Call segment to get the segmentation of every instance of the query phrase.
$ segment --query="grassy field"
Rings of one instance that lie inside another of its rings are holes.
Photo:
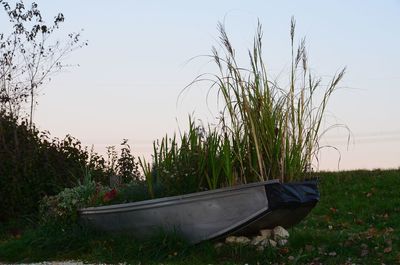
[[[290,234],[289,243],[286,247],[270,249],[260,252],[249,246],[226,246],[215,248],[215,242],[207,242],[194,246],[189,246],[174,236],[158,236],[146,242],[137,242],[128,235],[113,236],[88,230],[82,227],[40,226],[34,229],[32,224],[23,229],[15,224],[1,225],[0,230],[0,262],[31,262],[57,260],[81,260],[94,263],[112,263],[125,262],[132,264],[327,264],[400,264],[400,170],[353,171],[332,173],[321,173],[320,183],[321,201],[306,219],[294,228],[289,229]]]

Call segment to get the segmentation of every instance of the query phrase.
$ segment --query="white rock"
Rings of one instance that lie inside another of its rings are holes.
[[[261,242],[260,243],[261,246],[268,247],[275,247],[277,246],[277,242],[271,239],[266,239]]]
[[[257,246],[256,250],[260,252],[264,251],[264,246],[260,246],[262,245],[258,246]]]
[[[250,239],[248,237],[242,236],[240,236],[236,238],[236,243],[241,244],[245,244],[250,243]]]
[[[246,244],[250,243],[250,239],[244,236],[240,236],[238,237],[234,236],[230,236],[225,239],[225,243],[230,244]]]
[[[262,236],[266,236],[264,237],[270,238],[272,235],[272,230],[268,229],[262,229],[264,230],[260,230],[261,237]]]
[[[263,244],[261,243],[269,238],[265,236],[256,236],[252,239],[251,244],[252,245],[258,245]]]
[[[234,236],[230,236],[226,238],[225,241],[225,242],[229,244],[236,243],[236,237]]]
[[[288,243],[288,240],[286,239],[279,239],[277,242],[279,246],[283,247],[284,246]]]
[[[285,239],[289,238],[289,232],[282,227],[280,226],[278,226],[273,229],[273,238],[276,242],[277,241],[281,239]]]
[[[275,247],[277,246],[277,242],[271,239],[268,239],[268,246],[276,248]]]

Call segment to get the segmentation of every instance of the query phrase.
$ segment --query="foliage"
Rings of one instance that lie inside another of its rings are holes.
[[[121,178],[123,183],[136,182],[140,180],[141,176],[141,174],[139,170],[139,166],[138,162],[135,161],[135,157],[132,155],[130,146],[127,139],[124,139],[121,144],[121,149],[120,156],[117,160],[117,168],[116,172],[119,177]]]
[[[344,74],[344,69],[334,76],[327,87],[322,87],[320,79],[314,78],[310,73],[304,39],[295,53],[294,40],[295,22],[292,18],[290,35],[291,39],[292,55],[291,71],[289,76],[290,82],[288,89],[283,88],[277,82],[273,82],[267,72],[267,67],[264,63],[262,53],[262,29],[259,23],[252,50],[249,53],[251,69],[245,69],[238,64],[233,48],[223,25],[219,25],[221,40],[224,49],[222,57],[214,47],[212,56],[220,71],[219,75],[214,75],[212,86],[216,86],[225,103],[221,119],[222,135],[228,138],[239,168],[237,175],[239,182],[248,182],[248,178],[256,177],[259,181],[277,178],[286,181],[304,178],[306,172],[319,150],[319,138],[324,132],[320,132],[321,124],[328,101]],[[322,100],[317,100],[317,90],[322,90]]]
[[[28,7],[21,1],[16,1],[14,5],[4,0],[0,0],[0,4],[9,23],[0,34],[0,176],[0,199],[3,203],[0,207],[0,221],[22,214],[28,214],[37,211],[37,203],[42,196],[59,192],[63,187],[72,186],[82,173],[82,169],[89,163],[89,167],[101,177],[104,176],[104,159],[93,152],[89,152],[81,146],[80,141],[68,135],[63,139],[49,139],[49,132],[39,132],[35,127],[32,120],[39,89],[44,84],[49,81],[52,75],[67,66],[63,62],[66,56],[76,49],[88,44],[84,41],[80,41],[80,33],[69,33],[63,41],[53,39],[65,19],[62,13],[57,14],[51,22],[47,24],[35,1]]]
[[[107,173],[110,177],[110,184],[114,187],[124,184],[132,182],[136,182],[141,180],[141,174],[139,170],[139,163],[135,161],[135,158],[132,154],[131,148],[129,144],[127,139],[123,139],[120,145],[120,155],[118,156],[117,150],[115,146],[107,146],[107,154],[106,167]]]
[[[19,239],[12,235],[12,231],[9,231],[9,236],[0,240],[0,256],[3,262],[30,262],[72,260],[81,260],[90,263],[101,263],[114,264],[118,263],[143,264],[292,264],[398,264],[400,260],[400,238],[398,230],[400,226],[400,199],[397,188],[400,184],[400,170],[361,170],[341,172],[320,172],[320,182],[321,200],[316,207],[300,224],[289,230],[290,234],[288,246],[274,249],[268,248],[261,252],[251,247],[233,246],[214,247],[215,242],[206,242],[190,247],[174,236],[160,236],[147,240],[135,240],[130,234],[107,234],[103,232],[96,233],[76,224],[68,227],[53,226],[55,227],[43,226],[22,232]]]
[[[51,221],[56,221],[60,223],[71,223],[77,221],[78,213],[77,215],[77,210],[82,207],[88,205],[91,200],[94,200],[94,196],[102,191],[101,186],[97,186],[96,183],[91,181],[89,183],[71,188],[67,188],[65,189],[55,196],[47,196],[43,198],[40,207],[40,211],[44,221],[48,222]]]
[[[208,127],[207,129],[200,125],[197,125],[189,116],[189,127],[188,132],[183,133],[178,140],[175,134],[172,138],[165,137],[159,142],[154,142],[154,162],[151,174],[147,174],[145,178],[149,175],[153,178],[152,185],[162,188],[162,192],[155,195],[159,196],[176,195],[210,189],[215,189],[222,186],[235,185],[233,158],[229,143],[229,139],[221,137],[215,129]]]
[[[294,43],[295,21],[292,19],[290,32],[292,63],[289,77],[290,83],[287,89],[274,82],[267,72],[267,67],[264,63],[262,53],[262,29],[259,23],[254,41],[253,49],[249,51],[250,69],[240,66],[236,58],[234,50],[223,25],[219,25],[222,55],[214,48],[211,57],[219,68],[219,74],[204,74],[197,77],[189,87],[194,83],[206,80],[212,82],[211,89],[216,87],[219,95],[225,103],[219,117],[219,126],[198,126],[193,122],[193,118],[189,116],[189,130],[178,139],[175,135],[171,138],[167,136],[160,141],[154,144],[153,182],[158,183],[165,188],[167,194],[172,195],[222,187],[238,184],[273,179],[279,179],[283,182],[308,178],[312,162],[316,159],[320,148],[319,139],[326,132],[321,126],[329,99],[345,73],[344,69],[334,76],[326,87],[321,85],[321,80],[313,77],[310,73],[304,39],[295,53]]]
[[[141,181],[136,181],[124,184],[116,190],[117,195],[112,199],[111,204],[133,202],[151,199],[151,195],[152,194],[148,193],[148,189],[145,182]]]
[[[20,214],[28,214],[37,211],[37,203],[44,195],[53,195],[57,193],[65,187],[70,187],[75,185],[84,172],[85,167],[89,167],[102,182],[105,179],[104,168],[104,159],[95,153],[91,152],[81,146],[80,141],[70,136],[66,136],[63,140],[55,139],[50,140],[48,132],[40,132],[33,126],[31,129],[26,121],[19,122],[16,118],[0,112],[0,201],[2,201],[0,208],[0,221],[17,216]]]
[[[109,162],[92,150],[82,146],[80,141],[68,135],[62,140],[56,138],[51,139],[48,131],[41,132],[33,125],[31,129],[27,121],[21,121],[10,115],[0,112],[0,202],[0,222],[22,215],[34,213],[38,211],[38,203],[42,197],[54,195],[66,188],[74,187],[79,181],[83,185],[82,189],[87,188],[87,176],[92,175],[91,179],[97,183],[108,184],[110,176],[122,172],[127,180],[130,177],[140,178],[137,168],[137,164],[128,147],[122,153],[121,157],[116,156],[116,166],[120,171],[115,172],[107,166]],[[66,192],[65,197],[70,193]]]
[[[53,196],[45,196],[40,202],[39,209],[40,217],[45,223],[52,222],[63,224],[72,224],[78,221],[78,210],[87,207],[98,206],[144,200],[149,198],[144,181],[135,180],[128,183],[124,183],[116,187],[110,187],[94,181],[90,170],[86,170],[82,183],[80,180],[77,186],[70,188],[66,188],[59,193]]]
[[[160,186],[163,190],[163,194],[159,194],[160,196],[175,195],[198,191],[203,186],[204,174],[199,169],[202,165],[201,156],[204,150],[204,145],[201,140],[201,132],[195,128],[195,124],[190,121],[189,132],[183,134],[180,140],[181,145],[179,147],[176,135],[172,138],[165,137],[158,144],[154,143],[154,161],[152,173],[154,175],[153,186]]]
[[[40,203],[40,216],[44,223],[53,222],[63,224],[74,224],[78,219],[78,211],[79,209],[88,207],[131,202],[145,200],[150,198],[147,192],[147,189],[144,182],[132,182],[113,188],[103,185],[92,180],[90,180],[71,188],[66,188],[56,195],[52,196],[45,196]]]
[[[16,2],[13,8],[8,2],[1,0],[0,2],[10,23],[9,28],[9,32],[0,33],[0,111],[8,113],[16,117],[20,117],[20,111],[28,101],[30,106],[29,117],[29,125],[32,126],[32,122],[34,107],[37,102],[36,98],[38,94],[39,87],[49,80],[52,74],[59,71],[68,65],[63,64],[63,59],[74,50],[88,44],[80,40],[80,33],[69,33],[65,41],[54,40],[52,39],[65,19],[61,12],[56,15],[51,23],[46,23],[37,5],[34,1],[29,8],[21,1]]]

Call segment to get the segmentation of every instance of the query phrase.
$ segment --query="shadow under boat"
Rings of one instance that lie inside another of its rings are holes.
[[[113,232],[128,232],[140,239],[144,239],[150,237],[161,230],[167,232],[177,232],[190,243],[195,244],[205,240],[215,239],[229,235],[251,235],[256,234],[262,229],[273,228],[279,225],[288,228],[298,223],[309,213],[319,200],[320,197],[316,179],[293,183],[281,183],[277,180],[260,182],[241,185],[208,191],[150,200],[105,206],[84,208],[79,210],[80,220],[101,230]]]

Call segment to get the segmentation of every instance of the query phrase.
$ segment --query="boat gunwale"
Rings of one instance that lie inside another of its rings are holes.
[[[135,202],[117,204],[102,206],[81,208],[77,211],[82,215],[97,214],[102,214],[119,212],[124,211],[134,211],[154,207],[166,206],[176,204],[193,201],[207,195],[219,194],[223,195],[225,193],[233,191],[237,191],[250,188],[272,184],[280,184],[280,181],[278,179],[256,182],[229,187],[226,187],[218,189],[199,192],[192,193],[181,195],[159,198]]]

